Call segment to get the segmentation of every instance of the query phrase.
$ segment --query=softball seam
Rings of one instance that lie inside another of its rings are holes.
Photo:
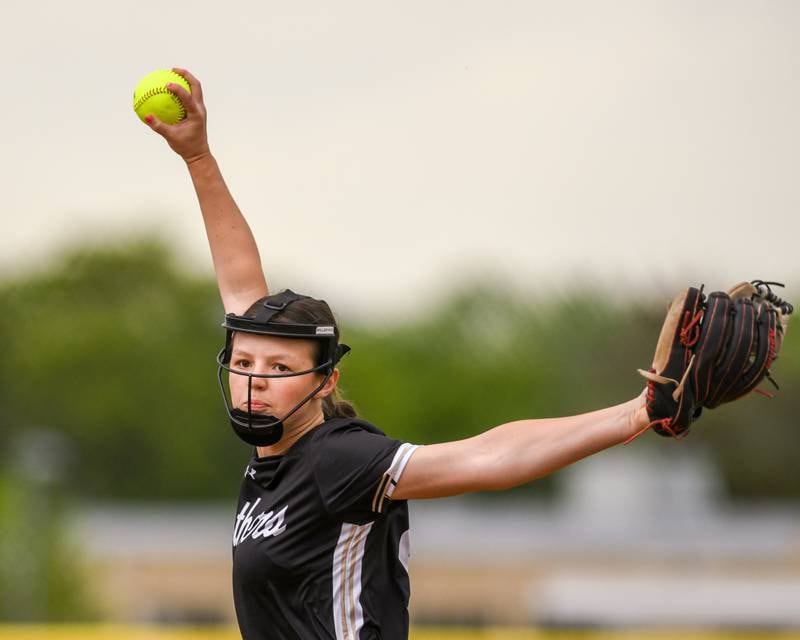
[[[175,93],[169,90],[165,87],[156,87],[158,88],[153,88],[147,91],[138,99],[134,105],[134,111],[138,112],[139,108],[148,100],[156,95],[165,93],[169,95],[176,104],[180,113],[180,120],[186,116],[186,110],[182,102]]]

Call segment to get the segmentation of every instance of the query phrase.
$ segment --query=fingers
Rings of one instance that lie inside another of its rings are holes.
[[[200,114],[200,109],[194,95],[188,92],[185,88],[178,84],[174,83],[169,83],[165,85],[167,89],[178,96],[186,110],[190,114]]]
[[[169,125],[166,124],[153,115],[151,114],[144,117],[145,124],[146,124],[154,131],[158,133],[163,136],[165,134],[166,130]]]
[[[168,124],[152,114],[146,115],[143,119],[148,126],[166,140],[170,148],[186,160],[198,157],[204,154],[209,154],[205,129],[206,113],[202,98],[202,90],[199,82],[191,73],[181,68],[173,68],[174,72],[183,77],[187,82],[191,91],[187,90],[184,85],[173,82],[166,83],[165,88],[177,97],[183,105],[186,111],[186,117],[175,124]]]
[[[203,98],[202,88],[199,80],[186,69],[176,67],[171,70],[185,78],[190,85],[192,94],[196,96],[198,100],[202,102]]]

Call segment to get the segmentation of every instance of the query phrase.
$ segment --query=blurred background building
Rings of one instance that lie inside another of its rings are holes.
[[[784,506],[728,504],[719,494],[719,478],[710,457],[695,448],[681,445],[664,455],[642,454],[633,447],[608,451],[559,474],[559,500],[483,500],[478,497],[411,503],[412,597],[411,615],[415,623],[576,627],[630,627],[634,626],[792,628],[800,625],[800,509]],[[229,541],[233,513],[230,508],[191,508],[177,505],[166,507],[94,508],[78,512],[72,522],[71,535],[81,542],[94,592],[107,615],[115,620],[159,622],[215,622],[232,620]]]

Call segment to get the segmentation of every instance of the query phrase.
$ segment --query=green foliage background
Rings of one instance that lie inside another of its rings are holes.
[[[68,436],[70,454],[61,489],[85,499],[188,500],[232,499],[250,451],[230,433],[218,394],[214,357],[222,341],[222,310],[214,281],[185,274],[174,265],[166,247],[155,240],[141,240],[106,249],[88,248],[73,251],[44,270],[8,279],[0,287],[0,330],[4,352],[0,362],[0,444],[6,452],[32,428],[47,428]],[[635,370],[650,362],[669,296],[627,305],[615,304],[598,292],[575,290],[563,295],[526,297],[488,283],[455,291],[449,300],[413,321],[398,325],[367,326],[340,316],[344,338],[354,349],[344,362],[341,386],[363,415],[392,436],[421,444],[463,438],[508,420],[580,413],[627,400],[639,392],[644,383]],[[795,428],[800,407],[800,345],[790,332],[780,359],[772,369],[784,389],[773,402],[756,395],[707,413],[687,440],[672,443],[650,433],[630,447],[633,456],[638,447],[678,447],[704,441],[717,456],[733,497],[800,498],[800,476],[794,471],[800,448]],[[538,482],[534,491],[548,492],[549,482]]]
[[[64,535],[62,519],[64,511],[63,498],[56,492],[40,491],[41,487],[10,474],[0,474],[0,621],[26,622],[41,620],[77,621],[93,618],[95,614],[89,600],[77,550]]]

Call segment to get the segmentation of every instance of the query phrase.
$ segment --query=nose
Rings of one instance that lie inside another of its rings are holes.
[[[268,382],[269,378],[257,377],[252,377],[250,378],[252,389],[266,389]],[[261,371],[257,370],[252,373],[258,374],[262,373]]]

